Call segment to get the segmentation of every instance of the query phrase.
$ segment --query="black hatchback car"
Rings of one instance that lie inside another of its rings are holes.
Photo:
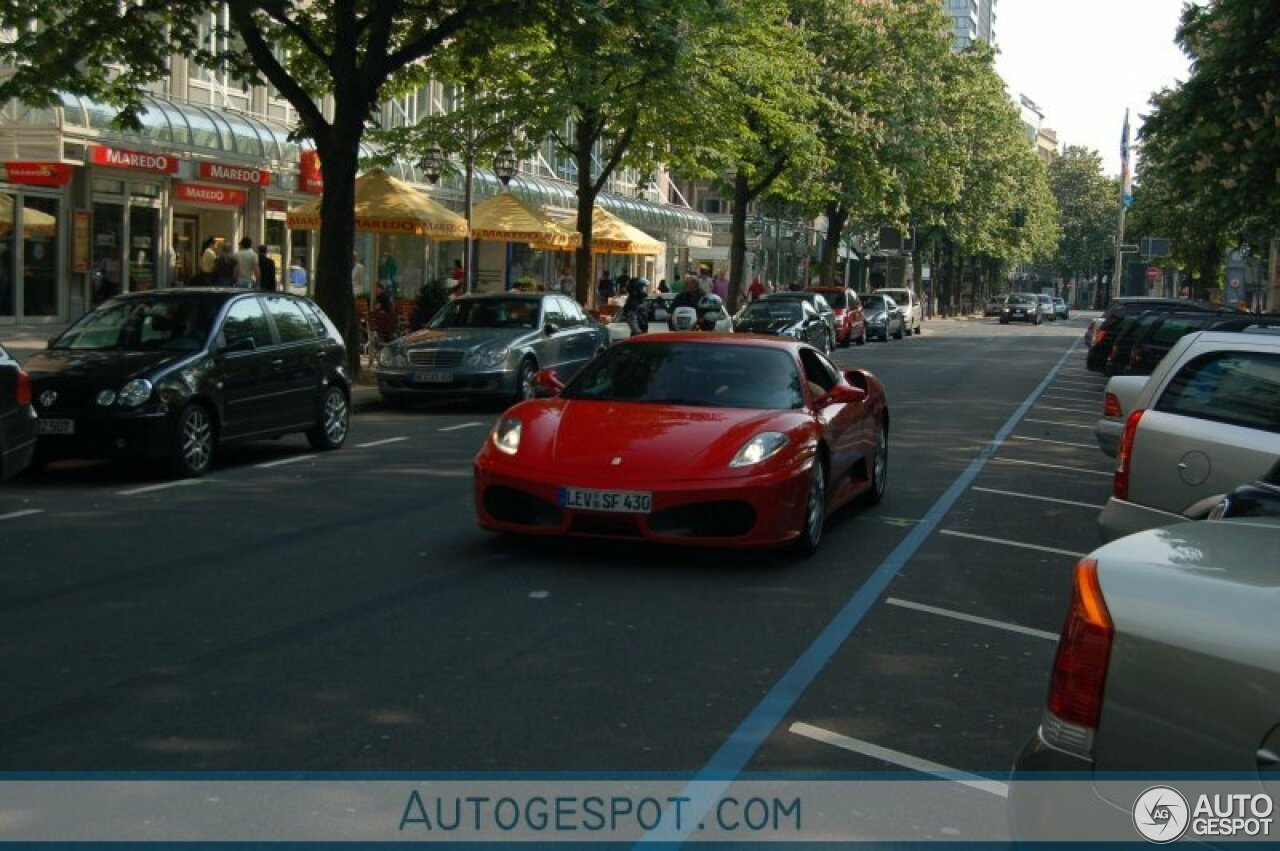
[[[84,315],[41,352],[24,361],[38,415],[35,464],[68,457],[142,458],[162,462],[174,476],[195,477],[209,469],[216,445],[302,432],[317,450],[334,450],[345,442],[349,423],[350,379],[343,342],[335,326],[312,301],[287,294],[212,288],[187,288],[121,295]]]

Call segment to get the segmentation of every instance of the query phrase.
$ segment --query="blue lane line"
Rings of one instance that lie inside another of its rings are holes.
[[[686,830],[676,831],[669,822],[648,833],[641,843],[673,843],[686,839],[689,831],[741,772],[800,697],[861,622],[900,570],[934,531],[1039,397],[1051,383],[1081,342],[1078,338],[1042,381],[1013,413],[995,435],[925,514],[923,518],[880,564],[769,692],[733,732],[695,777],[684,794],[692,799],[691,818]]]

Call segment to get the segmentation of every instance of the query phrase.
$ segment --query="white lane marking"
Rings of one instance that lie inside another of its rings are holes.
[[[1094,424],[1088,424],[1070,423],[1056,420],[1052,420],[1029,418],[1024,418],[1023,422],[1030,422],[1054,425],[1058,426],[1088,429],[1093,430]]]
[[[1093,409],[1089,409],[1048,405],[1037,405],[1037,410],[1048,410],[1077,413],[1101,416],[1100,411]]]
[[[996,457],[990,460],[1003,463],[1017,464],[1064,470],[1100,476],[1112,477],[1114,473],[1109,471],[1101,471],[1083,468],[1016,459],[999,457]]]
[[[971,490],[987,493],[1029,499],[1098,510],[1102,510],[1105,506],[1096,504],[1037,495],[984,487],[974,486]]]
[[[484,426],[484,423],[480,422],[469,422],[437,429],[441,432],[448,432],[475,427]]]
[[[974,534],[951,530],[939,530],[939,534],[946,535],[1019,548],[1027,549],[1079,558],[1084,557],[1085,553],[1031,544],[999,538]]]
[[[1095,400],[1099,398],[1098,394],[1091,393],[1084,395],[1074,395],[1070,396],[1051,393],[1045,393],[1039,398],[1044,399],[1054,399],[1079,403],[1091,400]]]
[[[0,515],[0,521],[10,520],[33,515],[43,513],[43,509],[24,509]]]
[[[258,468],[271,468],[299,462],[314,459],[319,456],[313,454],[290,457],[277,460],[276,461],[266,462],[255,465]]]
[[[1020,625],[924,604],[891,597],[884,600],[887,604],[976,624],[983,625],[1016,633],[1044,639],[1056,642],[1060,638],[1057,634]]]
[[[126,490],[118,491],[116,495],[129,496],[143,494],[177,487],[194,486],[202,483],[203,479],[181,479],[175,481],[140,487]]]
[[[816,727],[802,722],[795,722],[789,728],[789,732],[807,738],[922,773],[938,777],[1003,798],[1008,798],[1008,784],[988,779],[903,753]]]
[[[408,440],[408,437],[400,436],[368,442],[360,444],[356,444],[355,448],[370,448],[394,443]]]
[[[1062,441],[1047,439],[1014,435],[1009,438],[1015,440],[1029,441],[1059,445],[1061,445],[1091,449],[1097,449],[1097,444],[1088,444]]]

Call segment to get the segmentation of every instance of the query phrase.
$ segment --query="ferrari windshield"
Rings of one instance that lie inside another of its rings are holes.
[[[802,407],[804,401],[800,374],[794,359],[788,351],[758,346],[734,345],[689,342],[624,345],[609,349],[586,366],[564,391],[561,398],[570,399],[761,409],[793,409]]]
[[[495,299],[489,298],[465,299],[450,302],[429,323],[430,328],[498,328],[533,329],[537,327],[540,304],[539,300],[526,298],[516,299]]]
[[[83,316],[49,346],[52,350],[195,351],[206,346],[219,302],[206,300],[159,296],[152,298],[129,298],[109,301]]]
[[[759,300],[748,303],[742,310],[740,318],[748,320],[789,321],[799,321],[803,316],[803,309],[800,302],[791,300]]]

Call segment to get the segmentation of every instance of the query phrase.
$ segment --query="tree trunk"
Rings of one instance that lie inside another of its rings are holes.
[[[575,293],[579,303],[595,308],[595,288],[592,279],[592,243],[593,209],[598,192],[592,172],[592,156],[594,128],[585,116],[575,125],[575,147],[574,154],[577,167],[577,227],[582,237],[581,246],[576,250]]]
[[[739,170],[735,175],[733,187],[733,208],[731,224],[731,243],[729,261],[729,286],[727,310],[735,313],[742,300],[746,246],[746,219],[747,209],[753,197],[748,178]]]
[[[838,203],[828,203],[825,211],[827,219],[827,229],[824,239],[820,270],[820,283],[824,286],[831,286],[834,282],[834,273],[841,238],[848,220],[848,210],[842,205]]]
[[[340,115],[328,133],[314,139],[323,167],[324,189],[321,201],[321,222],[314,289],[316,302],[341,332],[346,343],[348,363],[354,376],[360,373],[360,332],[351,283],[352,258],[354,246],[355,181],[358,169],[360,129],[362,123],[359,119],[340,122]]]

